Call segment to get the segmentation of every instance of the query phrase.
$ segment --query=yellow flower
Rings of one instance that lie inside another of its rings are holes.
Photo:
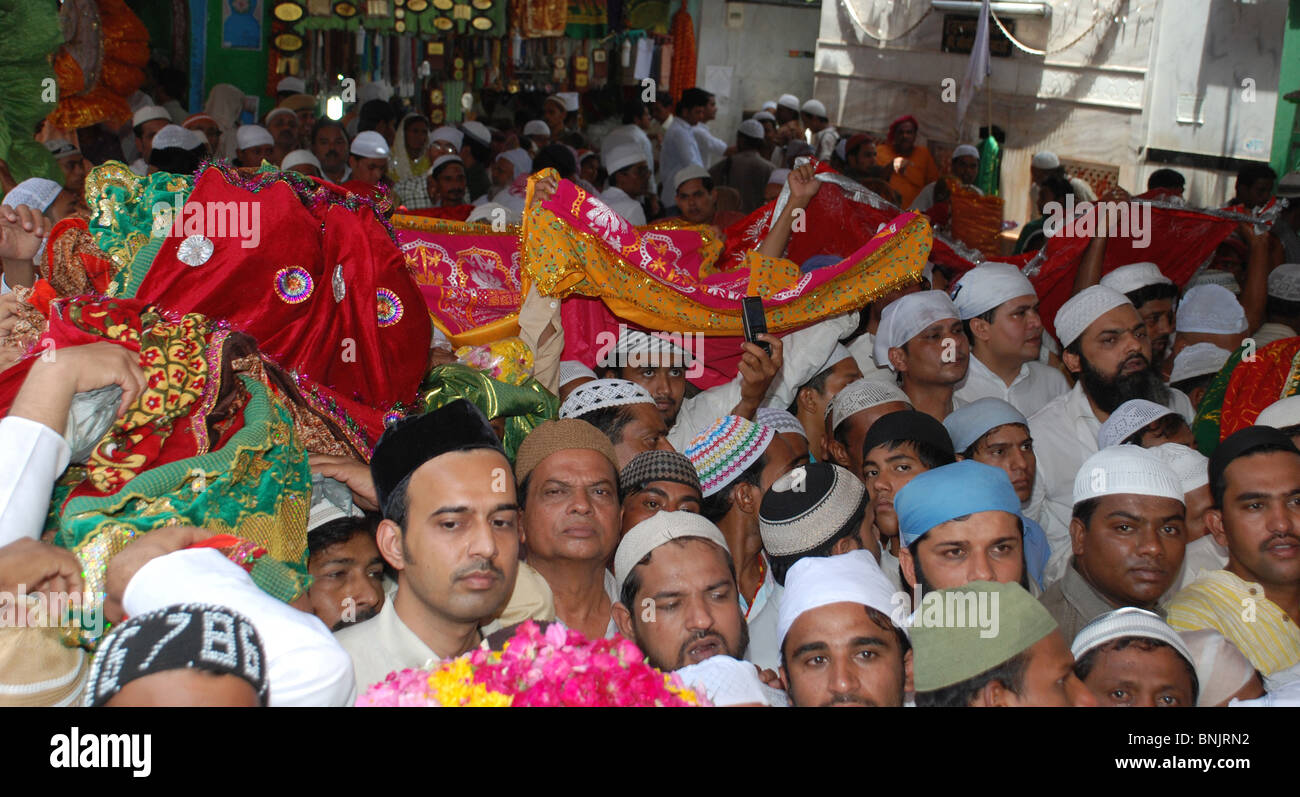
[[[429,685],[433,697],[443,706],[494,707],[506,707],[511,705],[512,697],[490,690],[486,687],[473,681],[473,670],[467,657],[461,657],[449,663],[445,662],[429,676]]]

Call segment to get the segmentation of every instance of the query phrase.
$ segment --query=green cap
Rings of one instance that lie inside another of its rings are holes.
[[[1057,623],[1043,606],[1018,584],[975,581],[960,587],[926,593],[916,610],[910,636],[914,652],[914,687],[917,692],[927,692],[958,684],[993,668],[1018,655],[1057,629]]]

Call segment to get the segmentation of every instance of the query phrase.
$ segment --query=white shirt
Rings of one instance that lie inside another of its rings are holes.
[[[955,391],[954,397],[965,404],[987,397],[995,397],[1008,402],[1028,418],[1056,397],[1069,391],[1070,387],[1066,379],[1058,370],[1037,361],[1025,362],[1009,387],[1002,378],[994,373],[972,353],[967,374]]]
[[[261,590],[243,568],[214,549],[184,549],[151,560],[139,569],[122,594],[125,614],[132,616],[182,603],[194,602],[219,604],[246,616],[258,631],[265,653],[271,706],[342,706],[354,703],[352,664],[347,654],[319,618],[290,606]]]
[[[602,144],[602,149],[607,151],[613,147],[617,139],[635,144],[641,148],[646,156],[646,162],[651,172],[650,192],[657,192],[657,184],[654,178],[655,162],[652,143],[644,130],[634,124],[626,124],[616,127],[607,134]]]
[[[704,164],[696,138],[690,126],[684,123],[672,125],[666,128],[660,154],[660,198],[665,208],[675,206],[675,192],[673,178],[679,170],[693,164],[703,166]]]
[[[710,167],[723,157],[727,148],[726,142],[714,136],[704,122],[694,125],[691,129],[693,133],[705,167]]]
[[[1027,513],[1039,522],[1047,536],[1052,553],[1044,573],[1045,589],[1063,576],[1072,554],[1068,530],[1073,508],[1073,487],[1075,476],[1085,460],[1098,450],[1097,436],[1101,423],[1093,412],[1080,381],[1069,391],[1056,397],[1028,419],[1037,459],[1037,475]],[[1181,391],[1171,388],[1170,407],[1191,421],[1192,411],[1190,401]]]
[[[864,378],[887,382],[897,384],[897,376],[887,365],[881,366],[874,363],[874,335],[868,332],[863,334],[847,345],[848,350],[853,356]]]
[[[54,483],[67,467],[71,453],[69,445],[62,436],[43,424],[26,418],[11,416],[0,419],[0,547],[22,538],[40,539],[48,512]]]
[[[1296,336],[1297,332],[1286,325],[1274,322],[1266,322],[1260,326],[1253,335],[1257,348],[1261,348],[1269,343],[1286,338]]]
[[[820,161],[829,161],[840,138],[839,134],[833,126],[829,126],[814,134],[809,131],[811,139],[810,144],[813,148],[815,157]]]
[[[621,189],[615,186],[611,186],[599,195],[601,200],[622,217],[635,226],[644,226],[646,222],[644,210],[641,204]]]
[[[744,658],[764,669],[778,670],[780,665],[780,641],[777,637],[777,629],[780,604],[784,589],[773,578],[765,554],[760,554],[764,559],[766,570],[763,581],[756,596],[752,607],[747,606],[744,598],[740,599],[742,611],[746,613],[746,618],[749,628],[750,641]]]

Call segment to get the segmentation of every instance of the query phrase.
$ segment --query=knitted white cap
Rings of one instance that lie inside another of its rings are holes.
[[[313,166],[318,170],[322,169],[321,164],[317,158],[310,150],[302,149],[292,151],[286,155],[281,164],[281,170],[288,170],[294,166],[304,164]]]
[[[134,112],[132,122],[133,127],[141,125],[149,121],[164,119],[170,121],[171,117],[168,111],[160,106],[156,105],[145,105]]]
[[[464,134],[455,127],[447,126],[442,126],[437,128],[429,135],[429,142],[442,141],[450,144],[459,152],[463,145]]]
[[[802,425],[797,418],[786,410],[772,407],[761,407],[757,410],[754,423],[774,429],[778,433],[788,433],[797,434],[807,439],[807,434]]]
[[[631,143],[621,143],[603,152],[603,164],[608,173],[612,175],[623,168],[646,162],[646,156],[644,150],[638,145]]]
[[[621,591],[632,571],[645,556],[664,544],[673,540],[688,537],[701,538],[712,542],[730,554],[725,538],[715,525],[697,513],[678,511],[670,512],[662,511],[637,524],[624,535],[619,543],[614,556],[614,571],[615,581]],[[636,612],[640,607],[627,607]]]
[[[281,79],[276,85],[276,93],[286,92],[301,93],[306,93],[306,84],[301,78],[290,76]]]
[[[560,419],[579,418],[590,412],[610,407],[643,403],[655,406],[655,400],[644,387],[631,381],[619,379],[598,379],[579,386],[566,399],[560,407],[558,415]]]
[[[351,144],[350,149],[351,154],[366,158],[389,158],[390,152],[386,141],[380,133],[373,131],[365,131],[358,134]]]
[[[741,122],[738,128],[738,133],[745,135],[752,138],[763,139],[765,135],[761,122],[753,119],[748,119]]]
[[[692,164],[679,169],[673,176],[673,184],[674,192],[689,180],[709,178],[710,176],[708,170],[701,166],[696,164]]]
[[[795,111],[799,111],[801,106],[797,97],[790,94],[782,94],[777,101],[777,105]]]
[[[774,111],[777,107],[777,102],[773,100],[768,100],[763,103],[762,108],[763,112],[770,112]]]
[[[1106,448],[1119,445],[1127,438],[1160,418],[1177,413],[1167,407],[1144,399],[1133,399],[1123,403],[1102,423],[1098,433],[1099,448]]]
[[[492,136],[487,126],[480,122],[471,120],[462,123],[461,128],[464,133],[477,142],[485,146],[490,146],[492,142]]]
[[[1174,284],[1171,280],[1163,274],[1155,263],[1149,262],[1140,262],[1121,266],[1109,272],[1100,279],[1100,284],[1126,294],[1154,284]]]
[[[1073,296],[1060,307],[1055,318],[1055,325],[1057,336],[1063,347],[1067,347],[1080,337],[1090,325],[1106,312],[1123,305],[1133,306],[1123,293],[1102,285],[1092,285]]]
[[[497,155],[496,160],[503,159],[511,163],[514,168],[514,177],[517,178],[523,175],[531,174],[532,168],[532,159],[526,150],[517,147],[512,149],[503,151]]]
[[[1189,289],[1201,285],[1220,285],[1236,295],[1241,293],[1241,288],[1234,275],[1228,272],[1216,269],[1207,269],[1202,271],[1191,280],[1185,288]]]
[[[874,379],[860,379],[846,386],[828,403],[827,412],[831,417],[833,431],[851,415],[886,403],[899,402],[912,406],[909,397],[895,383]]]
[[[243,125],[236,129],[236,149],[241,150],[261,146],[274,146],[274,139],[267,129],[259,125]]]
[[[558,380],[557,386],[562,386],[577,379],[586,378],[594,380],[597,378],[595,372],[578,361],[573,361],[565,360],[560,362]]]
[[[1175,384],[1184,380],[1206,375],[1218,373],[1231,355],[1229,351],[1208,342],[1200,342],[1185,347],[1175,356],[1169,382]]]
[[[1257,417],[1254,425],[1261,426],[1268,426],[1280,429],[1300,424],[1300,395],[1283,398],[1265,408]]]
[[[760,123],[765,121],[775,123],[776,120],[774,114],[765,108],[770,104],[773,109],[776,107],[774,102],[770,102],[763,107],[766,109],[754,114],[751,119]]]
[[[161,150],[173,148],[184,149],[189,149],[194,146],[190,131],[176,124],[168,124],[157,132],[152,143],[153,150]]]
[[[542,120],[530,120],[525,125],[523,131],[524,136],[550,136],[550,129],[546,122]]]
[[[979,151],[975,146],[967,144],[963,144],[956,147],[952,154],[952,160],[962,157],[971,157],[980,160],[980,155]]]
[[[36,209],[43,213],[52,205],[62,189],[58,183],[45,178],[33,177],[22,181],[6,194],[0,204],[11,207],[23,205]]]
[[[296,112],[292,109],[285,107],[276,107],[267,113],[264,119],[264,123],[269,124],[274,117],[281,115],[289,115],[297,119]]]
[[[1110,642],[1127,637],[1143,637],[1163,642],[1174,648],[1189,664],[1193,666],[1193,657],[1182,637],[1155,613],[1135,607],[1125,607],[1107,612],[1085,625],[1075,637],[1071,645],[1071,652],[1077,660],[1090,651]]]
[[[1187,446],[1177,443],[1165,443],[1146,450],[1160,459],[1171,468],[1180,481],[1184,495],[1209,484],[1208,465],[1209,459],[1198,451]]]
[[[826,118],[827,114],[825,106],[821,101],[814,99],[809,99],[802,104],[801,111],[808,114],[819,117]]]
[[[959,319],[959,313],[952,300],[943,291],[931,290],[912,293],[899,298],[884,308],[874,342],[874,356],[877,362],[883,365],[889,365],[888,351],[892,348],[901,346],[933,324],[944,319]]]
[[[463,165],[463,161],[459,155],[453,154],[444,154],[435,159],[430,167],[429,174],[431,175],[435,174],[446,165],[452,163],[458,163]]]
[[[984,313],[1014,298],[1026,295],[1037,296],[1034,287],[1015,265],[992,262],[986,262],[964,273],[952,288],[952,300],[960,315],[961,320],[968,320]]]
[[[1181,482],[1170,467],[1159,458],[1138,446],[1122,445],[1102,449],[1090,456],[1082,465],[1076,475],[1073,488],[1073,504],[1102,496],[1128,494],[1170,498],[1183,503],[1184,497]]]
[[[1284,263],[1275,268],[1269,275],[1267,281],[1267,295],[1288,301],[1300,301],[1300,264],[1294,263]]]
[[[1058,168],[1060,165],[1059,157],[1054,153],[1050,151],[1040,151],[1033,156],[1031,163],[1032,167],[1045,170]]]
[[[1198,285],[1186,291],[1179,305],[1176,317],[1176,331],[1187,333],[1220,334],[1235,334],[1247,331],[1248,326],[1245,313],[1240,303],[1229,290],[1219,285]]]

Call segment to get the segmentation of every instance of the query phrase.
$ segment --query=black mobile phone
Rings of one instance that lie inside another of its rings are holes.
[[[772,352],[770,344],[757,339],[757,335],[767,333],[768,331],[761,297],[745,297],[742,301],[744,333],[746,340],[759,346],[770,356]]]

